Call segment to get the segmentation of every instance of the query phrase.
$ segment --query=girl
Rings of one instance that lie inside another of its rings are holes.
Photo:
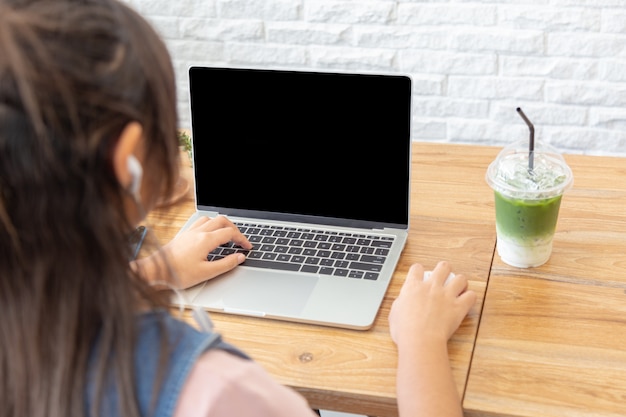
[[[134,252],[128,237],[158,199],[171,192],[177,175],[178,153],[175,80],[170,58],[159,36],[136,12],[117,0],[0,0],[0,318],[0,417],[64,416],[315,416],[302,396],[272,380],[265,371],[240,351],[222,341],[218,334],[200,332],[168,314],[168,295],[149,283],[164,280],[168,286],[187,287],[236,267],[243,260],[235,256],[216,262],[206,262],[206,253],[230,240],[250,249],[248,240],[226,218],[202,219],[187,232],[144,261],[128,262]],[[474,303],[475,293],[466,290],[468,281],[461,275],[443,285],[451,267],[441,262],[428,282],[422,280],[423,268],[414,265],[390,315],[391,334],[399,351],[398,396],[400,415],[461,415],[460,403],[450,371],[445,344]],[[189,256],[188,247],[197,251]]]

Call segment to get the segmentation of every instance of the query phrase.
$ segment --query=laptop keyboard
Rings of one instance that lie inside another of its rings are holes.
[[[241,265],[254,267],[303,272],[341,277],[376,280],[393,242],[394,236],[379,236],[366,234],[346,233],[332,231],[238,222],[234,223],[255,247],[251,250],[246,250],[230,242],[215,249],[206,257],[210,261],[220,259],[227,255],[239,252],[246,254],[246,261]]]

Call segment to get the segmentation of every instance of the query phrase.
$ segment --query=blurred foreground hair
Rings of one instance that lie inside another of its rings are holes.
[[[178,161],[174,75],[169,54],[156,32],[132,9],[116,0],[0,0],[0,318],[0,417],[59,417],[93,415],[97,405],[88,411],[84,405],[88,363],[93,366],[95,387],[100,391],[106,374],[113,375],[119,398],[120,416],[139,417],[132,371],[136,316],[140,308],[164,306],[166,300],[130,270],[128,236],[133,227],[126,217],[123,201],[126,192],[116,179],[110,159],[120,133],[129,122],[138,121],[143,127],[145,152],[144,185],[154,198],[171,191],[177,175]],[[97,338],[98,357],[90,357]]]

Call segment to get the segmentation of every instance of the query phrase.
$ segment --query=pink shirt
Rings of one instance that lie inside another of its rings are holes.
[[[278,383],[256,362],[238,357],[218,349],[204,353],[192,369],[180,395],[174,417],[317,417],[303,397],[293,390]]]

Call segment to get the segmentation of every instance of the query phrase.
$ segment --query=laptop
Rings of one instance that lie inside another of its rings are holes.
[[[187,306],[211,311],[361,330],[369,329],[373,324],[406,241],[409,225],[411,146],[410,131],[411,109],[411,80],[407,75],[277,70],[249,68],[190,67],[189,77],[196,211],[181,230],[187,229],[199,216],[228,216],[254,244],[245,262],[231,271],[184,291]],[[229,242],[207,255],[209,261],[243,249]]]

